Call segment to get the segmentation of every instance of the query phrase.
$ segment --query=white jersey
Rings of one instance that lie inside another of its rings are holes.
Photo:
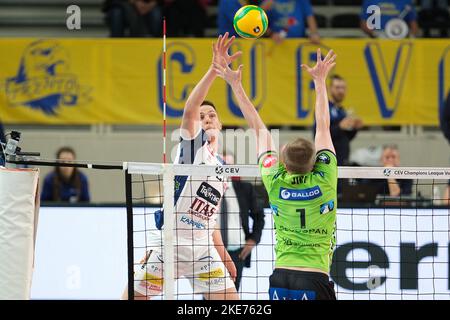
[[[219,210],[225,186],[225,181],[223,176],[175,176],[175,206],[174,211],[176,220],[174,226],[176,230],[176,244],[181,245],[192,245],[193,243],[201,245],[214,245],[212,242],[212,234],[215,229],[217,214]],[[215,154],[207,140],[207,135],[202,128],[193,139],[188,140],[181,137],[177,153],[176,164],[191,164],[222,165],[223,161]]]

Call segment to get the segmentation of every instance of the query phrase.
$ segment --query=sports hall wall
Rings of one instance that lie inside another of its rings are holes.
[[[40,151],[43,158],[53,158],[57,148],[63,145],[74,146],[79,160],[162,162],[162,71],[161,67],[162,41],[157,39],[136,40],[86,39],[28,39],[2,38],[0,44],[0,114],[7,132],[12,129],[22,131],[22,148],[27,151]],[[438,114],[450,86],[450,42],[446,39],[419,39],[399,41],[360,39],[324,39],[322,45],[324,53],[332,47],[338,54],[339,63],[334,73],[346,78],[348,91],[344,105],[363,120],[370,130],[361,132],[352,143],[352,151],[364,147],[395,143],[400,146],[402,166],[448,166],[450,161],[448,144],[438,129]],[[256,42],[238,40],[231,51],[243,50],[244,54],[240,63],[244,64],[244,84],[251,99],[266,123],[272,125],[310,127],[313,121],[314,88],[309,77],[302,72],[299,66],[303,63],[311,64],[315,58],[315,46],[304,40],[288,40],[276,48],[270,40],[261,39]],[[167,109],[168,123],[174,128],[179,125],[185,99],[210,64],[212,39],[177,39],[168,41],[167,72]],[[123,178],[120,172],[88,171],[92,200],[96,202],[112,202],[123,201]],[[236,126],[245,124],[230,91],[220,78],[212,88],[208,98],[216,103],[221,120],[227,126]],[[311,130],[283,130],[280,134],[280,143],[284,143],[296,136],[311,137]],[[404,126],[401,131],[374,130],[377,126]],[[168,147],[169,153],[175,143],[169,129]],[[436,129],[432,131],[423,131],[424,126]],[[41,178],[49,169],[43,168]]]
[[[95,126],[90,129],[22,129],[22,146],[24,150],[35,151],[41,151],[43,159],[54,159],[57,147],[65,145],[73,146],[77,153],[78,159],[104,161],[127,161],[162,162],[162,133],[160,129],[130,129],[114,130],[109,126]],[[450,149],[447,142],[439,131],[427,131],[409,132],[405,130],[398,132],[375,130],[373,131],[360,132],[351,145],[353,151],[371,146],[381,146],[387,143],[395,143],[399,146],[402,166],[448,167],[450,162]],[[87,174],[90,182],[92,202],[122,202],[124,198],[124,180],[122,172],[107,170],[83,170]],[[311,130],[292,130],[280,132],[280,144],[285,143],[298,136],[311,138]],[[169,129],[168,140],[168,153],[172,151],[175,143],[171,138]],[[247,148],[245,158],[246,162],[250,161],[254,149]],[[41,167],[41,179],[50,170],[45,167]],[[10,128],[18,129],[18,125]]]

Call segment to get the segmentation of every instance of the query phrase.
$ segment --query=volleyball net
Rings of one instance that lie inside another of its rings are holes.
[[[274,268],[276,232],[267,194],[262,184],[258,167],[246,165],[220,166],[172,165],[136,163],[127,163],[126,179],[128,223],[129,299],[134,297],[135,289],[139,287],[141,294],[157,299],[203,299],[200,287],[226,286],[228,274],[221,272],[205,248],[214,245],[209,238],[195,240],[196,231],[211,228],[220,229],[227,251],[238,252],[245,246],[247,237],[257,238],[258,243],[253,249],[249,258],[239,262],[244,264],[238,292],[241,299],[269,300],[269,278]],[[336,244],[329,278],[334,282],[338,299],[434,299],[450,299],[450,224],[448,196],[444,197],[450,177],[450,168],[405,168],[339,167],[336,234]],[[219,198],[206,177],[222,180],[227,184],[224,199]],[[206,206],[216,206],[220,199],[228,204],[226,208],[221,205],[215,224],[208,220]],[[296,232],[320,233],[325,231],[304,229],[293,227]],[[242,229],[244,219],[248,219],[248,236]],[[182,240],[191,231],[191,242]],[[180,193],[182,188],[191,188],[190,192]],[[247,214],[243,215],[241,207],[247,208]],[[239,188],[242,183],[247,184],[247,188]],[[190,246],[192,254],[185,254]],[[190,210],[184,209],[187,202]],[[243,202],[252,204],[246,207]]]

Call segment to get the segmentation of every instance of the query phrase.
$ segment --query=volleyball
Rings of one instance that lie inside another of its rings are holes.
[[[249,39],[255,39],[261,37],[266,31],[268,27],[268,19],[266,14],[264,10],[257,6],[253,5],[247,5],[240,8],[236,13],[234,17],[233,24],[235,30],[241,37]]]

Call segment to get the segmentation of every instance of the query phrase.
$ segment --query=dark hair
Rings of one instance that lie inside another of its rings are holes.
[[[210,102],[212,101],[204,100],[201,105],[201,106],[206,105],[211,106],[214,110],[218,111],[217,110],[215,106],[214,103]]]
[[[68,146],[64,146],[64,147],[59,148],[56,153],[56,159],[59,159],[61,154],[65,152],[70,153],[74,156],[74,158],[76,157],[76,153],[75,153],[74,149]]]
[[[67,183],[74,187],[77,191],[78,199],[79,201],[81,194],[81,181],[80,172],[75,167],[71,175],[68,180],[62,175],[59,165],[55,169],[55,173],[53,183],[53,201],[62,201],[60,192],[61,190],[61,186],[63,183]],[[76,154],[73,148],[65,146],[58,149],[56,153],[56,159],[60,159],[61,154],[65,152],[70,153],[76,158]]]
[[[311,171],[314,164],[314,156],[315,150],[314,146],[311,141],[301,138],[297,138],[297,139],[287,144],[282,151],[281,155],[281,159],[285,166],[287,171],[294,174],[305,174]]]
[[[385,146],[384,144],[382,148],[383,150],[383,151],[387,149],[397,150],[397,151],[399,150],[398,145],[394,144],[385,144]]]
[[[334,83],[333,82],[333,81],[338,80],[346,81],[345,80],[345,79],[339,75],[337,74],[333,74],[335,75],[330,76],[330,84]]]

